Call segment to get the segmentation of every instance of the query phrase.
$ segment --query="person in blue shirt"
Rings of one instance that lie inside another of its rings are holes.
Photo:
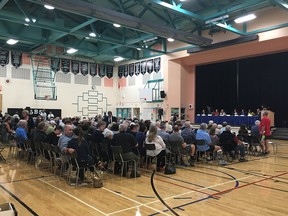
[[[251,127],[251,135],[256,137],[259,138],[260,138],[260,132],[259,128],[260,122],[261,121],[257,120],[255,121],[255,125]]]
[[[25,120],[21,120],[18,122],[18,126],[15,133],[15,137],[18,138],[17,146],[20,148],[24,149],[24,145],[23,141],[28,139],[27,134],[27,121]]]

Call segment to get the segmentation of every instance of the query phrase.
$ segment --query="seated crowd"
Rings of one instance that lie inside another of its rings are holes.
[[[251,111],[251,109],[248,109],[248,111],[246,111],[243,109],[241,109],[241,111],[237,109],[235,109],[230,113],[226,113],[223,108],[219,111],[220,110],[216,109],[213,111],[211,111],[210,106],[208,110],[203,109],[199,115],[204,116],[208,115],[215,116],[224,116],[228,115],[233,116],[261,116],[261,112],[260,109],[257,109],[256,112]]]
[[[194,167],[195,161],[204,156],[207,161],[211,160],[220,153],[227,152],[232,158],[236,158],[236,153],[240,152],[239,162],[245,162],[245,148],[242,140],[231,131],[231,126],[224,122],[221,126],[210,121],[208,125],[203,122],[198,129],[193,129],[189,121],[182,121],[169,122],[157,121],[153,123],[149,120],[144,121],[136,119],[118,120],[110,112],[103,118],[98,116],[93,119],[66,118],[62,119],[58,117],[45,121],[40,115],[34,120],[29,116],[29,112],[25,110],[22,112],[23,118],[13,128],[11,125],[11,117],[7,117],[4,124],[7,134],[14,134],[14,129],[18,147],[23,148],[23,142],[29,138],[31,141],[31,151],[36,154],[35,144],[40,142],[58,146],[62,155],[69,155],[76,151],[78,155],[77,160],[80,166],[84,164],[93,171],[92,167],[96,167],[99,169],[109,169],[109,165],[113,158],[113,154],[111,146],[122,146],[122,160],[134,160],[137,165],[132,167],[131,178],[141,177],[138,167],[146,168],[151,166],[151,163],[145,164],[146,156],[157,157],[156,171],[162,172],[164,169],[168,156],[179,151],[181,155],[180,162],[183,162],[182,155],[187,155],[189,164]],[[252,127],[251,134],[259,138],[259,121],[256,121],[255,126]],[[243,124],[240,128],[238,134],[243,136],[248,135],[248,131]],[[80,182],[84,182],[84,170],[79,173]],[[155,144],[154,150],[146,150],[147,145]],[[101,143],[105,143],[108,147],[108,150],[101,149]],[[262,145],[263,152],[269,152]],[[125,167],[123,175],[126,175],[127,170]],[[49,155],[45,153],[45,157],[49,159]]]

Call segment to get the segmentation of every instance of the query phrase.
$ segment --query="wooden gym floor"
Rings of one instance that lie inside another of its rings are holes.
[[[288,216],[287,202],[288,198],[288,141],[281,141],[277,140],[278,148],[277,154],[272,153],[266,157],[248,156],[249,162],[243,163],[234,162],[225,167],[221,167],[215,164],[196,164],[196,167],[177,167],[177,175],[166,175],[157,172],[154,177],[155,188],[163,200],[179,215],[197,215],[208,216],[212,215],[231,216],[261,216]],[[151,171],[141,170],[142,178],[132,179],[106,174],[103,188],[92,188],[87,186],[79,187],[69,186],[65,180],[46,171],[40,171],[33,166],[28,164],[24,161],[13,158],[8,158],[6,163],[0,161],[0,203],[13,202],[20,216],[33,215],[55,216],[62,215],[78,216],[116,215],[131,216],[174,215],[160,201],[153,192],[150,182]],[[7,159],[8,150],[4,150],[4,155]]]

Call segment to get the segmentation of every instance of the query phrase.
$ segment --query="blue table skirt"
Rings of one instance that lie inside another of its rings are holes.
[[[236,125],[238,126],[242,124],[245,124],[246,126],[250,126],[254,125],[256,120],[260,120],[258,116],[196,116],[196,122],[194,122],[199,124],[203,123],[207,123],[211,120],[213,120],[214,123],[221,124],[225,121],[229,123],[228,124],[236,126]]]

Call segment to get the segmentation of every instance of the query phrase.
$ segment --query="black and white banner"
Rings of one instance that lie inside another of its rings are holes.
[[[75,75],[79,73],[79,61],[72,60],[72,73]]]
[[[58,72],[60,69],[60,58],[53,58],[53,56],[50,60],[50,65],[52,66],[50,66],[52,71],[54,72]]]
[[[63,73],[67,74],[66,73],[70,72],[70,60],[68,59],[61,59],[61,69],[63,72]]]
[[[147,62],[146,61],[142,61],[141,64],[141,74],[143,74],[143,76],[146,72],[146,66]]]
[[[9,51],[5,50],[0,50],[0,65],[3,67],[9,63]]]
[[[125,66],[122,65],[118,66],[118,77],[121,78],[123,77],[124,73],[124,67]]]
[[[102,79],[106,74],[106,65],[102,64],[97,66],[99,67],[98,70],[98,74]]]
[[[136,62],[135,65],[135,74],[137,77],[140,73],[140,62]]]
[[[109,65],[107,65],[106,68],[106,75],[109,79],[113,77],[113,66]]]
[[[154,70],[157,74],[160,70],[160,66],[161,68],[160,64],[161,66],[161,59],[159,56],[158,58],[154,58]]]
[[[153,59],[149,59],[151,60],[147,60],[147,71],[150,75],[153,71]]]
[[[20,67],[22,64],[22,52],[18,52],[12,51],[11,54],[11,61],[12,65],[16,68]]]
[[[131,76],[131,78],[134,74],[134,63],[130,64],[129,65],[129,76]]]
[[[125,64],[124,67],[124,76],[125,78],[128,77],[129,73],[129,68],[128,64]]]
[[[98,65],[94,63],[90,63],[90,75],[93,77],[97,75],[97,67]]]
[[[81,62],[81,68],[80,66],[81,70],[81,74],[85,76],[88,74],[88,62]]]

